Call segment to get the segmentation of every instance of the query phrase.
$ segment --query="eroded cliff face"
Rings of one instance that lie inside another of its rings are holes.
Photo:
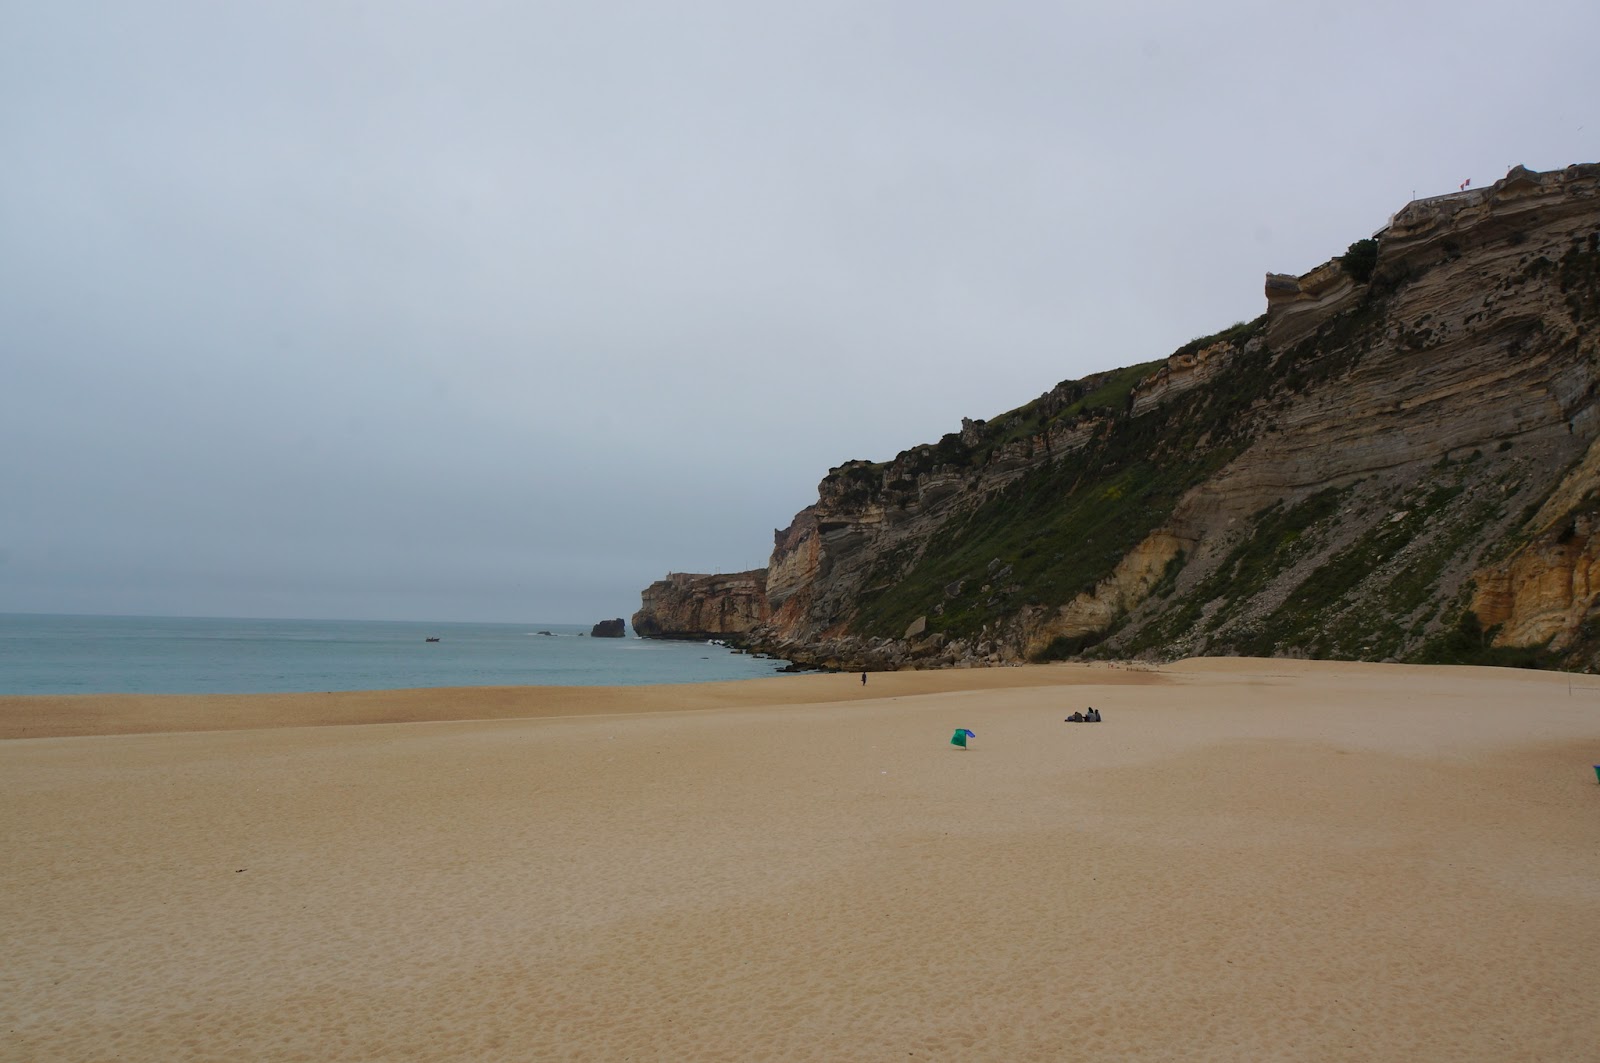
[[[771,616],[766,597],[766,570],[758,569],[741,573],[709,575],[675,573],[645,589],[640,610],[632,616],[632,626],[640,637],[701,638],[741,634],[750,631]]]
[[[1339,258],[1300,276],[1268,275],[1265,317],[1189,344],[1164,360],[1065,383],[992,422],[969,421],[937,443],[911,448],[887,463],[849,462],[829,472],[815,502],[777,534],[764,589],[771,611],[747,631],[748,642],[786,657],[845,667],[991,663],[1090,652],[1168,656],[1199,652],[1442,660],[1476,630],[1486,645],[1536,647],[1575,667],[1597,664],[1587,631],[1598,597],[1592,517],[1600,494],[1600,346],[1600,165],[1541,174],[1517,168],[1490,188],[1408,204],[1381,233],[1360,269]]]
[[[1480,571],[1472,606],[1482,625],[1488,628],[1495,643],[1501,646],[1545,646],[1554,651],[1566,650],[1581,639],[1592,637],[1583,627],[1595,613],[1596,600],[1600,597],[1600,537],[1592,515],[1576,518],[1559,533],[1523,548],[1509,561]]]
[[[1595,656],[1594,643],[1600,642],[1600,633],[1593,622],[1600,591],[1600,444],[1598,440],[1571,469],[1524,528],[1530,532],[1529,540],[1515,546],[1509,556],[1477,571],[1471,607],[1486,637],[1502,648],[1540,646],[1575,656],[1580,662]]]

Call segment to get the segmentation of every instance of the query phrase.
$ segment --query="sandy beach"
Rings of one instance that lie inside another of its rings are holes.
[[[7,1060],[1580,1060],[1600,1057],[1600,676],[1233,659],[1187,661],[1150,671],[1076,665],[855,676],[814,675],[689,687],[495,689],[242,697],[0,698],[0,955],[0,1058]],[[1104,712],[1103,724],[1062,723],[1088,704]],[[977,734],[965,753],[948,744],[956,726]]]

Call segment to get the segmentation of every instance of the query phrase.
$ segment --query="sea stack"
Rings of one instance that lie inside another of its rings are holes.
[[[592,637],[619,638],[625,637],[626,629],[624,620],[620,618],[604,620],[594,625],[590,633]]]

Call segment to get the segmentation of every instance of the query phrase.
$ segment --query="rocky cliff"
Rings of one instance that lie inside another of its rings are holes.
[[[736,615],[747,643],[794,660],[853,668],[988,663],[1086,654],[1171,656],[1203,652],[1561,664],[1580,668],[1600,664],[1600,625],[1593,622],[1600,585],[1600,339],[1600,164],[1541,174],[1518,167],[1491,187],[1407,204],[1377,235],[1302,276],[1268,274],[1264,317],[1192,342],[1162,360],[1061,383],[1026,405],[881,462],[847,461],[821,481],[818,500],[778,533],[759,601],[753,572],[725,606],[705,577],[673,577],[701,589],[681,624],[703,631],[698,615]],[[666,596],[658,583],[646,592],[644,615]]]
[[[673,573],[643,591],[641,609],[632,616],[633,629],[641,637],[700,639],[747,633],[770,617],[766,591],[767,571],[758,569],[734,574],[700,575]]]

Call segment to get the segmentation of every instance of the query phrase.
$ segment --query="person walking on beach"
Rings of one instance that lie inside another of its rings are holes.
[[[864,687],[867,683],[867,672],[863,671],[861,675],[861,683]]]

